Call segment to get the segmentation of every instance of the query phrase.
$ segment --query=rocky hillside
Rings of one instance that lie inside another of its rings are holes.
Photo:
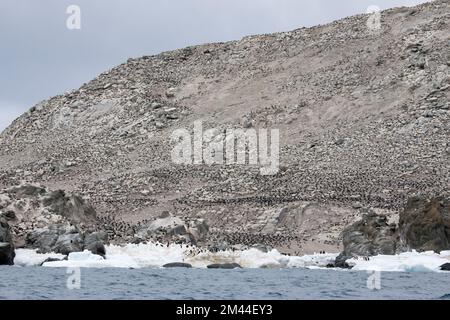
[[[132,224],[160,216],[165,210],[183,219],[207,219],[211,236],[228,243],[265,244],[296,252],[336,248],[340,242],[340,233],[345,225],[360,215],[359,208],[373,207],[375,211],[390,214],[393,220],[410,195],[447,196],[450,192],[450,2],[439,0],[411,8],[396,8],[382,12],[380,31],[367,28],[368,15],[357,15],[325,25],[282,33],[246,37],[239,41],[202,45],[129,60],[73,91],[39,103],[15,121],[0,135],[0,188],[6,188],[23,182],[40,183],[51,189],[62,189],[80,194],[89,199],[99,213]],[[257,167],[222,165],[176,165],[171,160],[171,133],[178,128],[192,129],[195,120],[202,120],[204,128],[275,128],[280,130],[280,170],[275,176],[261,176]]]

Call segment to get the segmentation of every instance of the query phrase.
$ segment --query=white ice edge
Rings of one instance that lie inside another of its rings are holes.
[[[128,244],[124,246],[111,245],[106,247],[106,255],[105,259],[88,251],[72,253],[64,261],[46,262],[42,266],[49,267],[74,267],[97,268],[113,267],[120,268],[158,268],[168,263],[175,262],[183,262],[191,264],[195,268],[204,268],[211,263],[226,263],[235,262],[246,268],[325,268],[327,264],[332,263],[338,254],[336,253],[316,254],[300,256],[290,256],[284,255],[275,250],[264,252],[254,249],[239,251],[223,251],[215,253],[211,252],[191,253],[192,247],[173,244],[167,247],[153,243],[146,244]],[[414,251],[395,255],[380,255],[372,257],[367,261],[361,258],[346,260],[356,270],[391,271],[409,272],[418,271],[439,271],[439,266],[450,261],[450,251],[444,251],[439,254],[432,252],[425,252],[419,253]],[[22,266],[37,266],[42,264],[48,257],[61,259],[65,256],[58,254],[37,254],[36,250],[24,249],[16,249],[15,265]]]

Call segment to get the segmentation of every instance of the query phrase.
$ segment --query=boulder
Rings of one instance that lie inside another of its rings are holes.
[[[235,263],[225,263],[221,264],[211,264],[206,267],[209,269],[229,269],[242,268],[239,264]]]
[[[94,254],[105,256],[106,254],[106,250],[104,244],[108,242],[108,237],[107,233],[103,232],[92,232],[94,233],[87,234],[84,239],[84,249],[90,251]]]
[[[12,221],[16,220],[16,216],[15,212],[11,210],[8,210],[0,213],[0,218],[3,218],[8,221]]]
[[[428,199],[424,197],[417,196],[409,199],[405,208],[400,214],[399,223],[400,242],[403,250],[407,250],[414,249],[418,251],[427,251],[431,250],[437,252],[450,249],[450,200],[441,198]]]
[[[74,224],[78,224],[82,223],[87,225],[96,223],[96,213],[94,208],[86,203],[80,196],[74,195],[67,196],[63,190],[58,190],[48,193],[50,194],[43,199],[43,205],[48,208],[49,211],[53,213],[64,217]]]
[[[9,225],[5,219],[0,219],[0,265],[13,265],[15,255],[14,246],[11,234]]]
[[[67,255],[73,252],[79,252],[83,251],[83,249],[84,245],[82,236],[78,233],[75,233],[71,234],[64,234],[59,236],[54,246],[53,252],[62,254]]]
[[[144,242],[146,241],[142,238],[138,236],[134,236],[131,240],[130,242],[133,244],[139,244]]]
[[[156,219],[149,224],[149,225],[144,228],[146,228],[148,233],[152,233],[159,230],[163,230],[168,231],[172,230],[172,232],[180,232],[182,231],[182,227],[186,229],[184,222],[179,218],[173,216],[169,214],[163,213],[160,218]]]
[[[444,264],[439,267],[440,269],[441,270],[446,271],[450,271],[450,263],[446,263]]]
[[[203,241],[206,239],[209,232],[209,227],[205,220],[203,219],[198,219],[194,221],[189,223],[189,227],[186,234],[187,236],[187,241],[195,245],[199,242]]]
[[[139,228],[134,235],[135,241],[144,242],[150,238],[154,237],[155,235],[162,236],[166,237],[165,241],[179,241],[184,242],[195,243],[195,237],[191,233],[189,226],[185,224],[183,220],[176,216],[171,215],[168,211],[163,211],[161,215],[154,220],[139,227]]]
[[[396,253],[397,241],[396,225],[388,224],[387,217],[383,215],[378,215],[372,211],[370,211],[363,215],[362,219],[345,228],[342,235],[344,250],[336,259],[335,264],[336,267],[347,268],[349,267],[345,261],[351,257],[360,256],[371,256],[380,254],[391,255]]]
[[[108,235],[104,232],[96,232],[83,234],[76,228],[67,224],[56,224],[34,230],[28,233],[26,237],[26,247],[31,248],[36,248],[41,253],[48,253],[52,252],[67,255],[72,252],[80,252],[84,250],[88,250],[95,254],[103,256],[106,254],[104,244],[108,242]]]
[[[326,266],[328,268],[338,268],[349,269],[353,268],[345,261],[352,258],[351,256],[346,256],[345,253],[341,252],[336,258],[334,264],[331,263]]]
[[[67,260],[67,257],[66,257],[63,259],[54,258],[48,257],[50,258],[46,258],[43,262],[39,264],[39,266],[43,266],[45,263],[50,262],[55,262]]]
[[[380,254],[391,255],[396,253],[396,226],[388,223],[386,216],[375,214],[372,210],[366,214],[361,219],[345,229],[343,233],[343,243],[345,256],[371,256]]]
[[[46,189],[42,187],[34,185],[28,184],[23,184],[25,185],[16,186],[9,189],[10,193],[15,195],[18,198],[30,197],[34,197],[45,194],[46,193]]]
[[[188,263],[176,262],[172,263],[169,263],[162,266],[165,268],[192,268],[192,265]]]
[[[198,219],[194,222],[194,226],[190,231],[192,232],[190,232],[194,237],[197,243],[199,241],[205,240],[209,232],[209,227],[205,220],[203,219]]]
[[[26,236],[26,247],[38,249],[38,252],[43,253],[57,252],[55,247],[58,240],[61,235],[74,234],[78,233],[77,229],[67,224],[55,224],[42,228],[36,229],[30,232]]]
[[[162,104],[158,102],[154,102],[150,105],[152,109],[158,109],[162,107]]]
[[[84,231],[88,227],[96,227],[100,224],[93,207],[84,202],[82,198],[76,195],[68,195],[63,191],[48,191],[43,187],[31,184],[23,184],[0,190],[0,218],[4,218],[12,227],[11,231],[15,244],[21,247],[31,243],[33,248],[40,248],[45,252],[50,250],[55,244],[61,234],[70,233],[65,230],[56,230],[60,228],[66,229],[66,225],[75,225]],[[29,238],[27,242],[27,234]]]
[[[14,260],[15,254],[14,247],[11,243],[5,242],[0,242],[0,265],[12,265],[14,264]]]
[[[167,98],[171,98],[175,97],[175,95],[176,89],[172,87],[170,88],[167,90],[166,90],[165,94]]]
[[[187,232],[185,225],[178,225],[172,228],[167,231],[167,234],[172,236],[179,235],[185,235]]]
[[[163,219],[167,218],[171,216],[169,212],[169,211],[166,210],[164,211],[160,214],[159,219]]]

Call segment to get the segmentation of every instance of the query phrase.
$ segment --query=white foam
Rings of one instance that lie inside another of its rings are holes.
[[[53,253],[45,254],[39,254],[37,253],[37,249],[18,249],[16,250],[15,251],[16,255],[14,260],[14,264],[18,266],[38,266],[42,264],[47,258],[62,259],[66,256],[65,255]]]
[[[364,261],[363,259],[351,259],[347,260],[347,264],[353,266],[352,270],[390,271],[411,272],[439,271],[439,268],[442,264],[450,262],[450,251],[443,251],[439,254],[435,253],[431,251],[419,253],[415,251],[407,252],[396,255],[379,255],[370,257],[368,261]]]
[[[289,262],[286,267],[300,267],[313,269],[314,268],[321,268],[325,267],[329,264],[334,263],[335,259],[338,255],[337,253],[327,253],[323,254],[319,254],[299,256],[289,257]]]
[[[168,246],[155,243],[150,243],[146,244],[128,244],[124,246],[118,246],[114,245],[106,246],[106,254],[105,258],[93,254],[87,251],[68,254],[67,260],[43,263],[44,267],[86,267],[97,268],[108,267],[131,268],[158,268],[168,263],[177,262],[183,262],[188,263],[197,268],[206,268],[207,265],[215,263],[237,263],[245,268],[276,268],[299,267],[323,267],[327,264],[333,261],[337,254],[324,254],[299,257],[295,257],[284,255],[275,250],[264,252],[253,248],[248,250],[238,251],[231,251],[231,250],[216,252],[204,251],[184,245],[177,245],[173,244]],[[16,250],[18,258],[14,261],[24,265],[39,265],[48,257],[52,257],[61,259],[65,256],[55,254],[49,255],[39,255],[33,250],[20,249]]]
[[[239,251],[226,251],[214,252],[204,251],[183,245],[177,245],[173,244],[168,246],[154,243],[146,244],[130,244],[123,246],[110,245],[106,247],[106,254],[105,258],[95,255],[88,251],[71,253],[66,260],[43,263],[44,267],[78,267],[101,268],[107,267],[130,268],[158,268],[168,263],[175,262],[183,262],[191,264],[194,268],[205,268],[208,264],[219,263],[237,263],[245,268],[324,268],[336,258],[337,253],[307,255],[301,256],[290,256],[284,255],[275,250],[265,252],[255,249]],[[450,261],[450,251],[444,251],[439,254],[431,252],[425,252],[419,253],[414,251],[395,255],[380,255],[372,257],[367,261],[361,258],[346,260],[356,270],[393,271],[411,272],[416,271],[439,271],[439,266]],[[47,257],[62,259],[64,255],[52,254],[38,255],[35,250],[17,249],[16,254],[15,264],[25,266],[40,265]]]

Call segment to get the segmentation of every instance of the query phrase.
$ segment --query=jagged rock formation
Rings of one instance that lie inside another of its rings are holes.
[[[399,223],[389,223],[386,216],[382,215],[378,215],[372,211],[366,214],[358,221],[345,228],[343,232],[343,247],[344,249],[336,259],[335,264],[336,267],[349,267],[345,260],[355,257],[359,258],[372,256],[380,254],[389,255],[412,250],[421,251],[434,251],[438,253],[444,250],[450,250],[450,199],[440,198],[436,198],[428,199],[422,196],[417,196],[409,199],[404,209],[400,212]]]
[[[52,252],[67,255],[73,252],[80,252],[86,250],[88,250],[95,254],[103,256],[106,254],[104,244],[108,243],[108,239],[107,234],[103,232],[83,233],[78,230],[78,228],[69,225],[57,224],[34,230],[28,233],[26,237],[26,247],[38,249],[38,253],[48,253]]]
[[[358,208],[371,206],[388,214],[396,214],[411,195],[419,192],[427,196],[448,195],[450,183],[450,106],[449,1],[438,0],[411,8],[397,8],[382,12],[381,29],[377,31],[367,28],[368,15],[357,15],[325,25],[282,33],[246,37],[239,41],[204,45],[133,59],[106,72],[74,91],[54,97],[31,108],[0,135],[0,187],[8,187],[22,181],[42,183],[54,189],[63,189],[87,197],[105,220],[117,219],[132,225],[144,220],[152,220],[167,210],[184,220],[206,219],[210,228],[209,237],[216,242],[243,242],[247,245],[266,243],[295,253],[308,251],[312,242],[317,250],[336,249],[340,243],[339,231],[359,216]],[[193,121],[203,119],[203,128],[276,128],[280,130],[280,170],[275,176],[261,176],[257,167],[221,165],[176,165],[171,160],[171,133],[178,128],[192,129]],[[281,219],[273,219],[284,207],[286,213]]]
[[[172,215],[165,210],[158,218],[143,224],[138,224],[133,240],[134,243],[146,242],[150,240],[162,243],[172,242],[188,243],[196,245],[200,242],[205,242],[206,239],[209,232],[209,227],[204,219],[199,219],[192,221],[184,221],[177,217]]]
[[[99,230],[108,229],[108,225],[96,216],[95,209],[84,201],[81,197],[75,194],[66,194],[63,190],[50,191],[39,185],[24,184],[0,190],[0,238],[2,257],[11,257],[7,259],[0,259],[0,263],[6,261],[12,265],[15,247],[36,248],[40,252],[45,253],[54,252],[67,255],[72,252],[87,250],[100,255],[105,255],[105,249],[104,244],[108,244],[108,233]]]
[[[9,225],[6,220],[0,217],[0,265],[12,265],[14,260],[15,254],[14,249],[14,245],[13,243]]]
[[[396,253],[398,239],[396,225],[388,222],[387,217],[383,215],[377,215],[375,212],[371,211],[363,216],[361,220],[356,222],[344,229],[343,234],[343,244],[344,250],[336,259],[336,267],[347,267],[346,262],[344,261],[353,257],[367,257],[380,254],[391,255]]]
[[[438,252],[445,250],[450,250],[450,199],[437,198],[429,199],[422,197],[413,197],[408,202],[405,208],[400,214],[399,226],[401,243],[407,249],[414,249],[418,251],[427,251],[431,250]]]
[[[40,228],[45,228],[53,225],[57,226],[60,225],[75,226],[81,230],[98,230],[100,221],[96,215],[95,209],[84,201],[81,197],[75,194],[66,194],[63,190],[50,191],[39,185],[23,184],[0,190],[0,217],[8,221],[11,227],[11,232],[13,240],[19,246],[23,245],[27,234]]]

